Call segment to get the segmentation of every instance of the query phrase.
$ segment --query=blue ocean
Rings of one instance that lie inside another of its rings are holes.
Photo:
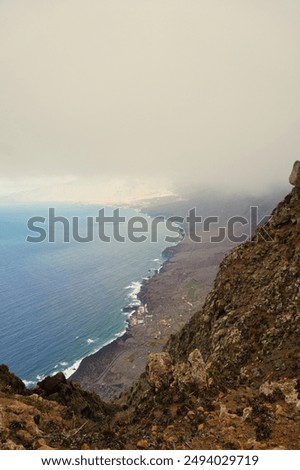
[[[0,206],[0,362],[8,365],[12,371],[22,378],[28,385],[32,385],[45,376],[61,370],[68,376],[74,372],[82,359],[115,339],[125,331],[127,314],[122,311],[123,307],[135,301],[143,278],[151,277],[164,261],[162,251],[171,244],[164,241],[167,232],[163,222],[157,226],[157,242],[150,241],[150,236],[141,243],[132,242],[127,238],[128,223],[120,224],[120,235],[125,236],[125,242],[116,241],[112,236],[114,228],[112,223],[105,223],[105,235],[111,238],[111,242],[105,242],[99,239],[96,222],[93,226],[94,232],[93,241],[78,243],[71,235],[69,243],[64,242],[63,223],[55,223],[55,242],[49,242],[47,228],[47,222],[49,218],[49,207],[44,205]],[[55,208],[55,215],[65,217],[71,223],[74,216],[78,218],[80,235],[84,237],[87,232],[87,217],[96,217],[100,208],[93,205],[69,205],[57,204]],[[44,241],[36,243],[26,241],[28,236],[38,237],[39,233],[29,230],[27,221],[36,216],[44,218],[44,223],[39,222],[35,226],[44,227],[47,237]],[[132,217],[140,216],[135,209],[121,209],[120,214],[128,220]],[[113,208],[105,208],[105,214],[112,215]],[[146,215],[142,215],[150,225],[152,219]]]

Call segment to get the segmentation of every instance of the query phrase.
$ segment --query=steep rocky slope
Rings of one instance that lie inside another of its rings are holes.
[[[85,391],[59,374],[53,378],[47,378],[32,391],[27,391],[20,380],[10,374],[4,365],[0,370],[0,447],[5,448],[52,448],[191,449],[249,449],[300,448],[300,292],[300,163],[296,163],[291,181],[295,188],[275,210],[267,224],[259,228],[252,240],[234,249],[222,262],[213,289],[207,298],[203,309],[196,313],[180,333],[171,337],[164,352],[150,355],[146,370],[137,383],[114,404],[104,404],[96,395]]]
[[[167,349],[175,361],[186,359],[191,351],[196,348],[200,348],[210,375],[228,386],[235,386],[246,383],[256,385],[263,380],[276,380],[283,377],[294,377],[299,371],[300,351],[299,347],[300,331],[299,317],[300,313],[300,194],[296,187],[275,210],[269,222],[258,230],[257,235],[250,241],[234,249],[222,262],[212,291],[209,295],[202,311],[198,312],[177,336],[170,339]]]
[[[157,447],[221,447],[272,448],[280,446],[290,448],[300,448],[300,394],[300,291],[300,187],[298,179],[294,177],[291,182],[296,186],[283,202],[278,205],[267,224],[260,227],[252,240],[234,249],[222,262],[212,291],[208,296],[202,310],[196,313],[179,334],[170,338],[164,353],[150,356],[146,372],[128,398],[140,416],[148,416],[137,425],[145,445]],[[152,433],[147,428],[149,422],[155,423]],[[300,169],[299,162],[294,173]]]

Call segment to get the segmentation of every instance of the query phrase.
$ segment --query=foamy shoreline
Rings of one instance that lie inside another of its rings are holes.
[[[171,245],[163,250],[160,260],[161,262],[157,269],[153,272],[151,276],[143,279],[142,282],[135,282],[131,294],[131,300],[135,302],[142,310],[142,312],[137,310],[128,313],[126,321],[126,328],[118,336],[96,351],[82,359],[77,369],[68,377],[79,383],[86,389],[90,389],[90,376],[97,377],[101,383],[101,378],[113,365],[124,352],[127,348],[127,341],[136,337],[136,335],[141,335],[144,327],[143,322],[137,321],[150,316],[147,310],[147,306],[143,300],[147,292],[148,285],[154,277],[166,269],[167,265],[170,260],[180,248],[182,240],[175,245]],[[112,397],[105,397],[106,400]]]
[[[121,332],[115,334],[115,337],[108,341],[99,348],[98,348],[89,354],[76,361],[73,365],[62,371],[67,378],[72,378],[72,375],[79,371],[81,363],[85,359],[90,358],[95,355],[100,353],[104,348],[117,342],[121,339],[125,337],[129,330],[134,327],[134,326],[130,320],[136,314],[136,310],[127,313],[122,310],[122,314],[126,316],[126,319],[124,323],[124,330],[120,331]],[[161,255],[161,259],[156,258],[156,259],[152,261],[161,261],[160,266],[152,272],[152,275],[146,278],[141,281],[134,281],[128,286],[124,289],[131,289],[129,296],[128,294],[129,299],[137,305],[143,307],[142,301],[140,300],[140,296],[142,289],[146,284],[155,274],[159,273],[162,268],[168,261],[170,257],[163,259],[164,250]],[[124,305],[125,309],[128,305]]]

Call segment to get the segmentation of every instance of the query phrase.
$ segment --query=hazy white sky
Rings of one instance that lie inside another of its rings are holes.
[[[197,183],[199,187],[215,185],[219,188],[250,189],[259,190],[265,186],[286,182],[293,160],[300,158],[300,0],[0,0],[0,129],[1,195],[50,184],[55,197],[65,198],[69,188],[76,200],[89,192],[95,200],[113,179],[114,192],[118,187],[116,181],[122,181],[124,192],[132,179],[135,185],[144,178],[146,188],[158,187],[164,190]]]

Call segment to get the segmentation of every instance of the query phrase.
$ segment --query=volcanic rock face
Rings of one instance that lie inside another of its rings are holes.
[[[145,374],[128,399],[134,409],[139,410],[139,424],[134,431],[137,436],[139,431],[155,447],[174,448],[300,448],[300,367],[300,193],[296,186],[289,195],[276,208],[266,225],[260,227],[253,239],[234,249],[221,263],[214,287],[201,311],[197,312],[179,334],[171,337],[161,358],[156,354],[156,365],[164,357],[163,375],[168,381],[168,387],[154,387],[149,374],[151,370],[151,358]],[[184,374],[188,377],[192,357],[197,350],[201,359],[201,367],[195,375],[199,377],[198,385],[191,387],[192,380],[188,379],[189,387],[182,387]],[[293,184],[298,185],[298,175],[299,162],[294,166]],[[151,422],[156,424],[154,431],[149,433],[146,425]],[[181,378],[175,381],[178,371]],[[147,416],[147,421],[142,419],[142,415]]]
[[[265,379],[278,379],[284,377],[295,377],[299,372],[300,350],[299,346],[300,332],[300,197],[296,187],[278,207],[267,224],[259,229],[257,235],[250,241],[234,249],[223,261],[216,279],[214,289],[209,295],[202,311],[197,313],[178,335],[170,340],[167,349],[175,361],[185,359],[193,349],[197,348],[201,351],[210,375],[216,382],[221,382],[227,386],[236,386],[242,384],[258,384]]]

